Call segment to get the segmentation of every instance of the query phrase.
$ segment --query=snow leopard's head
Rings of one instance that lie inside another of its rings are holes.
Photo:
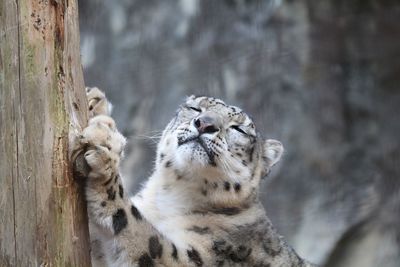
[[[167,126],[160,141],[158,148],[156,168],[172,169],[178,175],[192,177],[214,177],[223,179],[238,180],[259,178],[266,174],[274,164],[278,162],[283,152],[282,144],[275,140],[264,140],[257,134],[255,126],[251,118],[238,107],[228,105],[216,98],[190,96],[179,108],[175,116]]]

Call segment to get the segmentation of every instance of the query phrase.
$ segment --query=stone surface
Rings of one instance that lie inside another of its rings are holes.
[[[157,137],[186,95],[201,94],[216,96],[241,107],[251,114],[265,137],[281,140],[287,150],[283,160],[262,185],[262,198],[270,218],[278,229],[301,255],[315,262],[333,266],[397,266],[400,261],[400,181],[400,124],[399,120],[400,106],[400,3],[396,1],[361,0],[335,1],[248,0],[112,1],[89,0],[80,2],[81,43],[86,85],[103,87],[114,104],[114,115],[120,128],[131,139],[123,169],[133,191],[137,190],[143,178],[151,173]]]

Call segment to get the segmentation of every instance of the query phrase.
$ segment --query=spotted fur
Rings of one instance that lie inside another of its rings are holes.
[[[119,172],[119,165],[126,139],[118,132],[113,121],[109,114],[109,105],[102,92],[96,88],[88,89],[91,117],[88,127],[84,130],[78,141],[80,149],[84,149],[85,158],[90,168],[86,188],[92,243],[94,266],[290,266],[311,266],[294,252],[275,231],[267,217],[258,199],[258,191],[260,180],[280,158],[283,151],[281,143],[274,140],[265,140],[258,134],[252,120],[240,109],[215,98],[190,96],[179,108],[175,116],[167,126],[158,145],[155,170],[142,189],[135,197],[127,198]]]

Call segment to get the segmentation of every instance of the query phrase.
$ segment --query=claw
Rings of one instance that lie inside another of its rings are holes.
[[[84,157],[86,158],[90,156],[92,156],[90,155],[94,152],[91,150],[89,150],[85,152]]]
[[[86,87],[86,91],[89,107],[89,113],[90,117],[94,117],[100,115],[110,115],[111,112],[110,107],[111,106],[108,101],[103,92],[96,87]]]
[[[83,153],[79,153],[74,162],[74,176],[78,181],[88,177],[89,174],[91,170],[90,166],[88,165]]]

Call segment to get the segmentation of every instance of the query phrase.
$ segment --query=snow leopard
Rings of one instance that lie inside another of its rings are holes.
[[[103,92],[96,88],[87,88],[90,118],[87,127],[78,135],[75,150],[82,154],[88,168],[85,178],[85,189],[90,227],[93,266],[137,266],[141,267],[162,266],[262,266],[266,267],[285,266],[314,266],[299,256],[276,231],[268,218],[259,198],[260,181],[280,159],[284,150],[281,142],[271,139],[264,139],[256,129],[254,122],[242,109],[228,104],[217,98],[202,96],[188,96],[164,130],[158,144],[153,172],[136,195],[130,197],[124,186],[119,167],[127,140],[118,130],[115,122],[110,116],[110,105]]]

